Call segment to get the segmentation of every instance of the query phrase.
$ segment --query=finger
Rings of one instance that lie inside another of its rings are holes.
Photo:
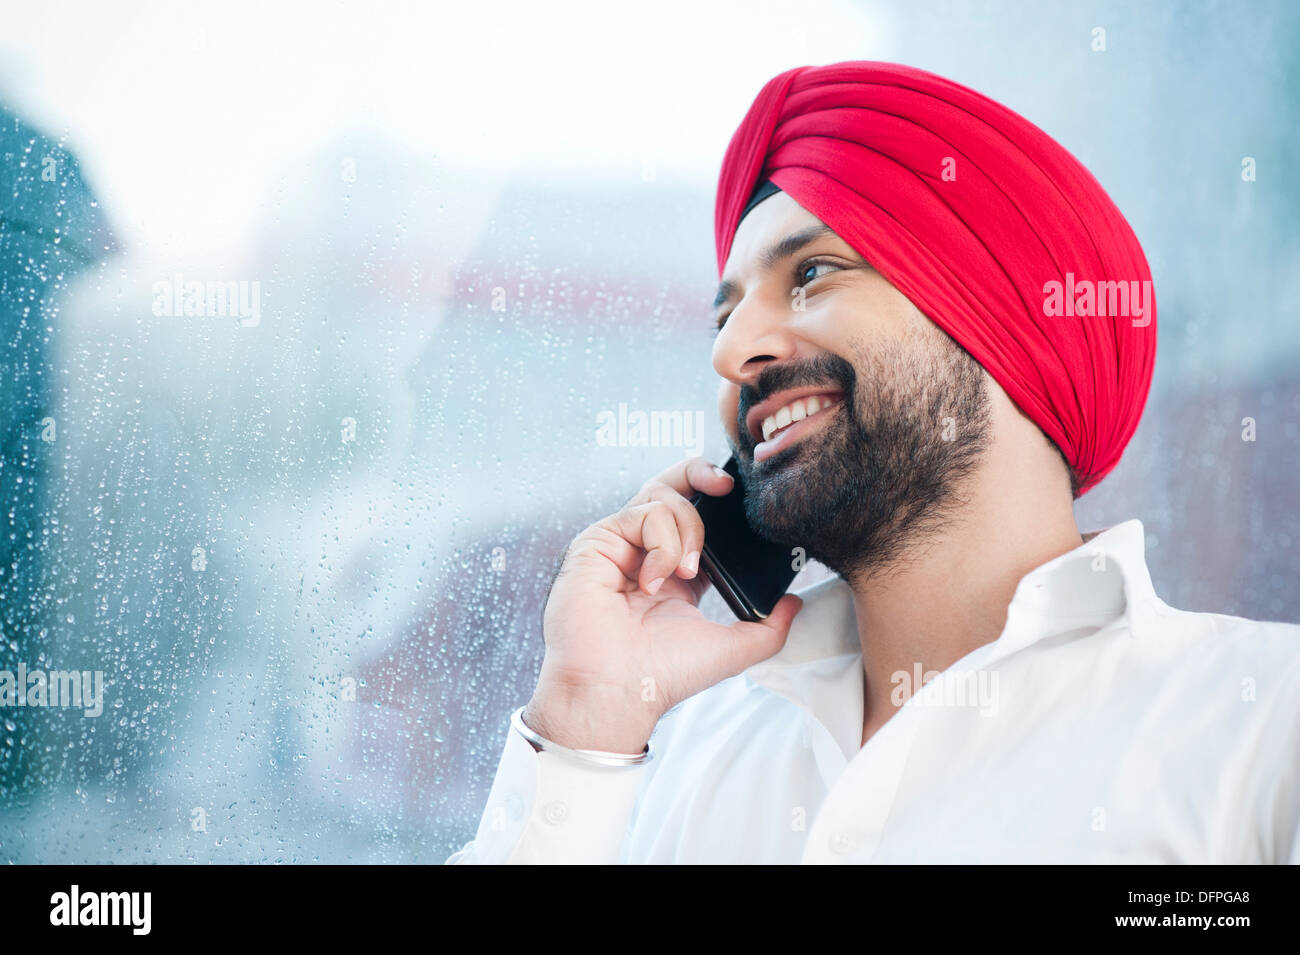
[[[648,594],[655,594],[665,579],[672,575],[682,559],[682,546],[675,517],[668,505],[661,501],[650,501],[636,506],[624,508],[609,519],[611,528],[621,537],[644,551],[646,555],[635,574],[627,574]]]
[[[650,480],[633,499],[633,503],[643,503],[642,496],[650,486],[657,483],[669,486],[679,494],[688,499],[699,490],[714,497],[724,495],[732,489],[735,479],[704,457],[694,457],[679,462]]]
[[[794,619],[804,604],[802,599],[795,594],[786,594],[777,603],[767,618],[759,622],[739,621],[723,629],[725,636],[714,644],[717,649],[714,664],[719,674],[719,680],[736,675],[779,652],[784,646]]]
[[[677,574],[668,577],[657,592],[658,597],[666,597],[686,601],[698,607],[702,598],[712,584],[704,573],[699,573],[693,577],[688,578]]]
[[[652,481],[642,490],[648,501],[660,501],[669,507],[677,523],[678,534],[682,545],[682,558],[675,572],[680,578],[689,579],[697,575],[705,533],[703,522],[697,509],[684,497],[670,486],[659,481]]]
[[[644,557],[644,550],[623,538],[611,516],[585,529],[569,547],[561,574],[569,567],[589,567],[596,575],[592,580],[602,587],[617,588],[621,583],[635,582]]]
[[[698,607],[703,594],[708,585],[708,580],[701,574],[697,579],[686,579],[676,576],[669,576],[658,591],[656,596],[676,599],[688,602]]]

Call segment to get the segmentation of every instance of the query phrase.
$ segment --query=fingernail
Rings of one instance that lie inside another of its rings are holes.
[[[722,468],[716,465],[712,467],[714,471],[718,476],[726,478],[730,478],[732,476]]]
[[[656,594],[664,582],[665,578],[661,577],[653,580],[645,587],[650,596]]]
[[[686,555],[682,562],[682,567],[692,573],[697,572],[700,552],[691,552]]]

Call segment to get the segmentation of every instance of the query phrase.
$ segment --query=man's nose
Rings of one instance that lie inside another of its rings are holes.
[[[712,357],[715,370],[721,377],[739,385],[754,385],[758,376],[770,362],[788,360],[795,355],[797,346],[791,326],[792,305],[782,297],[770,293],[760,296],[754,294],[741,301],[731,312],[716,338]]]

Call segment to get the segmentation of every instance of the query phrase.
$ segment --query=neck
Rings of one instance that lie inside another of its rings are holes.
[[[1083,544],[1069,496],[1061,494],[1059,475],[1045,473],[1013,455],[989,456],[953,498],[962,501],[960,512],[947,515],[944,527],[909,545],[897,560],[865,580],[851,582],[866,682],[863,743],[918,687],[910,685],[918,663],[923,673],[942,671],[978,647],[998,639],[1005,625],[1008,607],[1021,578],[1040,565]],[[905,682],[895,675],[907,673]]]

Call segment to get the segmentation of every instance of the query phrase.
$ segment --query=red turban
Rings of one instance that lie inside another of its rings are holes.
[[[714,216],[719,277],[723,272],[742,211],[756,184],[767,178],[828,226],[976,359],[1062,452],[1081,479],[1080,495],[1112,471],[1138,424],[1153,373],[1157,327],[1149,267],[1133,230],[1093,176],[1057,142],[1019,115],[967,87],[917,69],[883,62],[856,61],[791,69],[766,82],[729,143],[721,169]]]

